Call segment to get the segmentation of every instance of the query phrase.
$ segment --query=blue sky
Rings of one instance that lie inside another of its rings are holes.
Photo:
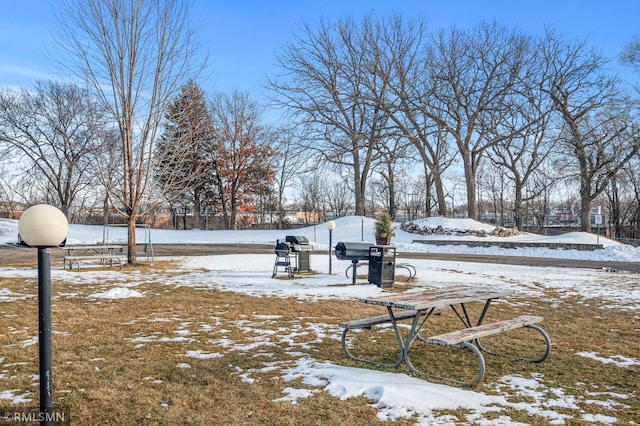
[[[425,19],[433,30],[455,26],[462,28],[472,27],[483,21],[496,21],[508,27],[516,27],[530,34],[542,33],[545,25],[550,25],[567,38],[588,38],[590,44],[607,56],[615,57],[634,34],[640,35],[640,2],[633,0],[596,1],[590,0],[486,1],[456,0],[329,0],[318,1],[302,0],[252,0],[195,0],[193,13],[202,24],[201,42],[204,54],[208,53],[210,61],[206,81],[199,82],[206,91],[239,89],[248,91],[256,100],[262,97],[261,83],[265,75],[273,72],[274,56],[304,21],[313,24],[322,19],[329,20],[350,16],[359,17],[368,12],[377,17],[400,12],[406,18],[420,17]],[[57,0],[0,0],[0,89],[12,86],[30,88],[34,81],[56,77],[45,52],[52,50],[51,37],[58,30],[54,10]]]

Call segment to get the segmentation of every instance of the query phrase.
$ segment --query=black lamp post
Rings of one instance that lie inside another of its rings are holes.
[[[332,252],[332,233],[336,226],[335,222],[333,221],[327,221],[326,226],[329,231],[329,275],[333,274],[332,273],[332,260],[331,256]]]
[[[39,365],[40,411],[41,425],[52,425],[53,411],[53,397],[51,327],[51,291],[50,268],[50,248],[59,246],[66,238],[68,230],[68,222],[66,216],[58,209],[52,206],[42,204],[33,206],[24,211],[19,221],[19,234],[21,238],[28,246],[38,248],[38,293],[39,315]]]

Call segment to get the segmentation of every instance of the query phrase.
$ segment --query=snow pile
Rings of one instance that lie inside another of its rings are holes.
[[[482,237],[490,236],[503,237],[509,237],[519,235],[518,229],[511,229],[483,224],[469,219],[453,219],[438,217],[406,222],[401,225],[402,230],[409,233],[423,235],[440,235],[444,236],[448,235]]]
[[[143,294],[139,292],[125,288],[114,288],[101,293],[97,293],[90,295],[90,298],[119,299],[134,297],[143,297]]]

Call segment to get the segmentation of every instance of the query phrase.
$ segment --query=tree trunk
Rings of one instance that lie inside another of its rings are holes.
[[[522,187],[516,184],[515,189],[515,193],[514,216],[515,224],[517,230],[522,231],[523,227],[522,218]]]
[[[591,232],[591,199],[588,188],[585,190],[581,190],[581,231],[586,232]]]
[[[610,187],[611,185],[610,204],[610,216],[609,221],[612,225],[613,231],[613,235],[609,235],[609,238],[614,239],[618,238],[623,236],[623,232],[622,207],[620,202],[619,191],[617,183],[617,178],[615,174],[611,180]]]
[[[104,199],[103,200],[103,224],[106,225],[109,223],[109,211],[110,213],[109,205],[109,200],[108,196],[105,195]]]
[[[232,230],[236,229],[237,211],[238,209],[237,202],[236,198],[232,195],[231,200],[229,212],[229,225],[227,229]],[[231,192],[235,195],[235,190]]]
[[[196,189],[194,191],[193,205],[194,203],[194,222],[193,226],[198,229],[202,229],[202,219],[201,215],[202,209],[200,191]]]
[[[476,197],[476,182],[475,171],[471,164],[471,160],[465,158],[464,170],[465,176],[467,199],[468,217],[471,219],[476,220],[478,219],[478,215]]]
[[[397,213],[397,208],[395,200],[396,199],[395,182],[394,173],[392,169],[391,164],[388,164],[388,175],[389,195],[388,193],[389,199],[388,201],[389,205],[389,213],[392,219],[395,220]]]
[[[127,247],[127,260],[129,264],[133,265],[137,264],[136,241],[136,223],[137,215],[135,211],[129,213],[127,226],[128,230]]]
[[[438,214],[443,217],[447,217],[447,208],[445,196],[444,187],[439,169],[433,170],[433,182],[435,187],[438,204]],[[430,199],[427,199],[426,202],[429,203]]]
[[[364,192],[362,189],[364,186],[362,177],[359,172],[359,169],[354,166],[355,182],[355,189],[354,193],[355,203],[355,216],[365,216],[365,201]]]

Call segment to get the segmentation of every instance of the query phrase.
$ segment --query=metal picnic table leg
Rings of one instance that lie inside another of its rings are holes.
[[[536,363],[541,363],[549,357],[551,350],[551,342],[549,337],[545,330],[538,326],[534,324],[524,325],[524,328],[528,328],[539,332],[544,340],[545,344],[545,350],[543,354],[538,358],[530,358],[507,354],[488,350],[482,345],[477,338],[474,342],[480,351],[492,355],[506,357],[514,359],[529,361]]]
[[[454,379],[436,375],[429,373],[421,372],[412,365],[409,354],[409,346],[418,335],[424,323],[417,327],[416,316],[413,323],[403,351],[404,355],[404,360],[408,367],[413,373],[426,376],[440,380],[451,382],[458,384],[472,387],[478,384],[484,377],[486,368],[485,361],[481,351],[481,347],[468,342],[461,342],[460,347],[470,349],[476,356],[479,363],[479,372],[475,378],[468,382],[461,381]],[[466,327],[473,327],[471,319],[464,303],[460,304],[462,313],[461,313],[451,304],[451,308],[459,319],[461,320]],[[491,301],[490,298],[485,304],[484,308],[478,320],[477,326],[481,324],[485,317]]]
[[[407,338],[407,343],[405,344],[403,340],[402,336],[398,328],[397,322],[395,316],[391,307],[387,307],[388,313],[391,319],[392,326],[394,330],[396,336],[400,351],[399,359],[393,367],[396,368],[406,359],[407,349],[409,345],[410,340],[409,339],[411,335],[411,331],[410,332]],[[412,330],[414,329],[416,322],[419,318],[419,314],[414,317],[412,324],[411,330]]]
[[[352,354],[349,350],[347,342],[347,333],[352,329],[345,328],[342,332],[341,343],[343,351],[347,357],[353,360],[371,364],[376,365],[382,367],[391,367],[395,368],[401,363],[403,358],[403,353],[401,349],[400,351],[399,358],[395,363],[391,364],[374,361],[356,356]]]
[[[398,327],[392,307],[387,307],[388,313],[391,319],[391,321],[400,349],[400,356],[394,367],[398,367],[402,363],[403,359],[411,371],[418,373],[418,371],[414,369],[409,360],[408,353],[410,347],[414,340],[418,337],[420,331],[429,317],[434,312],[434,308],[431,308],[421,321],[421,318],[425,310],[417,310],[416,314],[413,318],[410,330],[405,340],[403,339]]]
[[[475,378],[468,382],[461,381],[420,371],[414,367],[410,359],[409,350],[411,343],[415,340],[424,324],[424,320],[418,327],[417,324],[418,315],[413,321],[412,326],[402,351],[404,360],[410,371],[416,374],[426,376],[440,380],[451,382],[461,385],[470,386],[474,386],[480,382],[484,376],[485,372],[485,361],[480,349],[473,344],[466,342],[461,342],[460,347],[470,349],[476,356],[479,363],[479,372]],[[463,309],[464,315],[467,320],[469,319],[467,312],[463,304]],[[458,312],[455,313],[462,319]],[[425,317],[429,318],[430,314]]]
[[[347,357],[353,360],[359,361],[383,367],[390,367],[397,368],[402,362],[405,356],[405,346],[401,335],[398,328],[395,316],[389,307],[388,311],[391,321],[399,346],[399,355],[397,361],[392,364],[369,360],[367,359],[358,357],[352,354],[349,350],[347,342],[347,333],[352,329],[348,328],[344,328],[342,332],[341,341],[342,348]]]
[[[417,315],[413,318],[411,328],[404,342],[398,329],[393,312],[391,307],[387,307],[390,316],[394,327],[399,345],[401,349],[401,357],[399,361],[403,360],[411,372],[418,374],[425,374],[416,369],[411,363],[409,355],[409,350],[412,344],[419,336],[419,334],[424,325],[435,309],[431,308],[421,321],[421,317],[425,310],[417,310]]]
[[[474,326],[473,322],[472,322],[468,312],[464,303],[461,303],[460,306],[462,313],[459,312],[454,305],[450,305],[452,310],[461,321],[467,328]],[[478,326],[481,325],[485,317],[491,303],[492,299],[488,299],[485,304],[482,312],[476,324],[474,325]]]

